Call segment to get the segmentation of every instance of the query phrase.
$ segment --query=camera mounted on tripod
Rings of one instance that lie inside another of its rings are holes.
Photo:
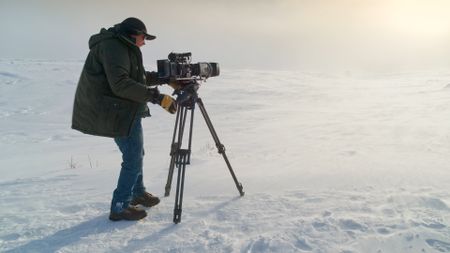
[[[201,82],[204,81],[210,77],[218,76],[220,72],[219,64],[214,62],[205,62],[191,63],[192,57],[191,52],[181,53],[175,53],[173,52],[168,55],[168,59],[159,60],[157,61],[158,79],[167,80],[168,83],[176,83],[177,88],[174,91],[174,95],[177,95],[177,104],[184,106],[191,106],[194,104],[197,97],[197,91]]]
[[[220,141],[203,104],[202,100],[198,95],[197,90],[199,89],[200,83],[210,77],[218,76],[220,72],[218,63],[208,62],[191,63],[191,53],[172,53],[168,54],[168,59],[160,60],[157,61],[158,75],[159,79],[165,81],[174,88],[174,95],[177,95],[177,104],[180,105],[177,111],[170,153],[171,159],[167,181],[165,189],[165,196],[169,196],[175,167],[178,169],[176,185],[177,183],[173,220],[177,225],[181,220],[183,195],[186,166],[190,164],[191,150],[195,107],[197,105],[201,112],[216,144],[219,153],[223,156],[229,171],[240,194],[240,196],[244,196],[243,186],[237,179],[225,152],[225,147]],[[183,145],[184,135],[186,126],[188,127],[187,134],[187,139],[188,143]]]

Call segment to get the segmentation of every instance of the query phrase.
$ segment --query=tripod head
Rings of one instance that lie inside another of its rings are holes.
[[[198,94],[197,92],[200,86],[200,83],[195,80],[192,80],[188,83],[184,83],[182,87],[178,89],[176,89],[173,93],[173,95],[177,95],[177,99],[176,100],[178,105],[186,107],[189,109],[193,107],[195,104],[198,98]]]

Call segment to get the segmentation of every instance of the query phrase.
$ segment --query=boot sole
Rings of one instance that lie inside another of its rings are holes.
[[[114,221],[126,220],[129,221],[135,221],[140,220],[146,217],[147,215],[147,213],[145,213],[141,216],[139,216],[137,217],[132,219],[124,217],[120,215],[111,215],[110,213],[109,220]]]
[[[133,202],[134,201],[130,202],[130,205],[137,206],[137,205],[141,205],[148,208],[158,205],[160,202],[159,200],[158,202],[153,204],[154,205],[146,205],[141,203]]]

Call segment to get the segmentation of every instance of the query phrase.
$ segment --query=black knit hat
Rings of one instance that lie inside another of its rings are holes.
[[[148,34],[147,31],[145,24],[140,20],[136,18],[132,17],[126,19],[120,23],[120,30],[126,34],[133,35],[137,35],[144,34],[146,40],[152,40],[156,38],[156,36]]]

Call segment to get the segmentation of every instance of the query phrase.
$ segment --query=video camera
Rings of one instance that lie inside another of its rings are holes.
[[[199,81],[204,81],[208,78],[220,75],[219,63],[207,62],[191,63],[191,52],[181,53],[175,53],[173,52],[168,55],[168,59],[160,60],[157,61],[158,78],[162,80],[166,80],[169,84],[174,83],[180,88],[175,88],[173,95],[177,95],[177,104],[185,106],[193,106],[198,96],[197,91],[199,88]]]
[[[218,76],[220,73],[219,64],[212,62],[207,62],[191,63],[191,52],[183,53],[175,53],[173,52],[168,55],[168,59],[160,60],[157,61],[158,76],[160,80],[161,79],[172,81],[182,81],[181,83],[185,83],[184,81],[192,81],[205,80],[210,77]]]

